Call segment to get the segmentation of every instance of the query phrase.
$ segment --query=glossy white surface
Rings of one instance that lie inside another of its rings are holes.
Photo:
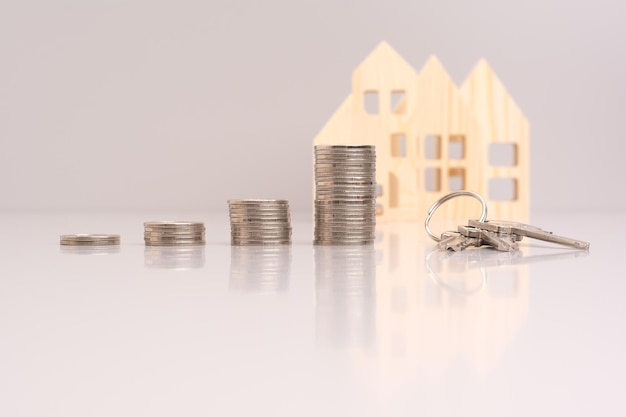
[[[421,225],[379,225],[380,239],[374,247],[312,247],[312,225],[306,216],[294,216],[294,242],[291,247],[262,249],[230,246],[227,214],[187,213],[63,213],[31,214],[3,213],[0,219],[0,411],[2,416],[317,416],[439,416],[622,415],[626,349],[623,256],[621,237],[610,229],[626,223],[625,213],[561,214],[535,214],[532,222],[552,231],[592,242],[589,253],[526,240],[521,243],[521,252],[513,255],[484,249],[450,255],[435,252]],[[207,246],[196,249],[149,248],[143,246],[143,221],[168,218],[199,220],[207,222]],[[123,242],[118,251],[78,251],[58,247],[59,234],[81,232],[121,233]]]

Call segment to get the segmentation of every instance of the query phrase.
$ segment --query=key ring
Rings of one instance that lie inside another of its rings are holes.
[[[434,234],[430,228],[430,222],[432,217],[435,212],[441,205],[447,201],[456,197],[464,196],[468,196],[477,199],[481,203],[482,207],[482,211],[479,222],[484,222],[487,217],[487,206],[486,202],[482,196],[477,193],[470,191],[464,191],[457,191],[446,195],[433,203],[429,209],[428,214],[425,221],[425,227],[426,231],[431,238],[432,239],[437,242],[441,241],[440,237]]]

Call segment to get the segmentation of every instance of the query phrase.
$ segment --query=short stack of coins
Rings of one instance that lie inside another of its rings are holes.
[[[228,201],[231,226],[231,245],[273,245],[290,244],[292,231],[291,226],[289,205],[288,201],[284,200],[241,199]]]
[[[70,235],[61,235],[60,240],[60,244],[66,246],[101,246],[120,245],[120,235],[114,234],[72,234]]]
[[[315,219],[314,244],[321,245],[356,245],[373,243],[375,239],[376,185],[376,160],[375,147],[367,145],[324,145],[315,147],[315,164],[314,168],[315,182]]]
[[[154,222],[144,222],[144,236],[145,244],[149,246],[169,246],[192,245],[205,245],[205,225],[201,222],[179,221],[154,221]]]

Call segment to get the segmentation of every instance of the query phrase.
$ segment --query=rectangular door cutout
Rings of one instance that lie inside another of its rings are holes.
[[[493,143],[489,145],[489,153],[488,158],[490,166],[513,166],[517,165],[517,145],[513,143]]]
[[[424,178],[425,184],[425,191],[432,192],[441,191],[441,169],[439,168],[430,167],[425,169],[425,174]]]
[[[514,178],[490,178],[488,185],[488,199],[495,201],[513,201],[517,200],[517,180]]]
[[[389,207],[394,208],[398,207],[399,203],[399,185],[398,178],[393,173],[389,173]]]
[[[395,157],[405,158],[407,154],[406,149],[406,136],[403,134],[392,134],[391,141],[392,139],[392,147],[391,145],[392,152],[392,156]]]

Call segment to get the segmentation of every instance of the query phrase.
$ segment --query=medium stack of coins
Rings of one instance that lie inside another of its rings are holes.
[[[314,243],[320,245],[353,245],[373,243],[375,239],[376,181],[375,177],[376,165],[375,147],[366,145],[342,145],[336,146],[324,145],[315,147],[315,220]]]
[[[231,228],[231,245],[269,245],[290,244],[292,231],[290,221],[289,203],[285,200],[272,200],[245,199],[241,200],[228,200]]]
[[[156,221],[154,222],[144,222],[144,236],[145,244],[149,246],[168,246],[191,245],[205,245],[205,225],[201,222],[175,221]]]
[[[69,235],[60,235],[60,244],[68,246],[97,246],[120,245],[120,235],[114,234],[73,234]]]

